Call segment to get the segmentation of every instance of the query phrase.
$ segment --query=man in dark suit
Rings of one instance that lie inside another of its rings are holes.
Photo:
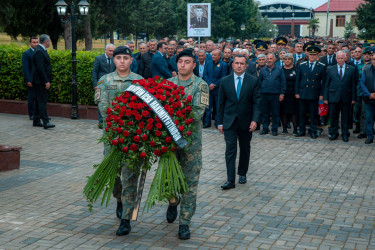
[[[335,65],[337,64],[336,55],[334,54],[335,48],[336,47],[332,44],[330,44],[327,48],[327,55],[320,58],[319,61],[327,66]]]
[[[196,67],[194,69],[193,73],[198,77],[203,78],[204,72],[206,65],[207,60],[205,51],[204,50],[200,50],[198,53],[198,60],[196,60]]]
[[[191,18],[190,21],[190,25],[195,28],[208,28],[208,19],[205,17],[203,17],[203,10],[201,6],[196,6],[194,10],[195,16],[196,17]]]
[[[175,52],[174,45],[170,44],[167,45],[166,53],[164,57],[167,62],[169,72],[171,73],[173,77],[176,76],[178,71],[177,66],[176,58],[174,55]]]
[[[203,127],[206,128],[211,127],[211,115],[215,104],[217,111],[218,99],[218,95],[220,84],[221,79],[226,76],[227,72],[227,64],[220,59],[221,55],[221,51],[217,49],[212,52],[212,60],[207,60],[204,70],[203,80],[205,80],[208,85],[210,90],[209,101],[209,107],[206,111],[204,116]],[[215,115],[215,126],[219,125],[218,124],[217,115]]]
[[[258,79],[250,74],[245,73],[246,67],[246,58],[242,55],[235,56],[232,66],[233,68],[233,73],[223,78],[221,81],[219,92],[218,119],[218,128],[221,133],[224,133],[226,145],[226,150],[225,154],[227,173],[227,182],[220,187],[223,189],[235,188],[235,175],[236,171],[235,166],[237,151],[237,137],[239,142],[240,150],[239,166],[238,167],[239,183],[242,184],[246,183],[246,175],[248,170],[250,157],[250,142],[252,137],[252,133],[256,128],[260,118],[260,97],[258,89]]]
[[[39,39],[40,44],[35,48],[34,53],[32,59],[32,76],[31,81],[35,90],[35,98],[34,113],[33,126],[40,127],[44,127],[44,129],[52,128],[56,126],[49,122],[49,118],[47,114],[47,109],[48,91],[50,88],[52,80],[52,70],[49,56],[47,50],[49,47],[51,42],[48,35],[42,34]],[[43,122],[43,125],[40,120],[41,118]]]
[[[140,75],[146,79],[148,78],[152,78],[152,58],[157,51],[157,46],[158,42],[156,39],[152,39],[148,41],[149,47],[149,51],[148,51],[143,54],[142,55],[140,63],[138,70]]]
[[[172,75],[168,68],[168,64],[165,58],[164,57],[165,51],[167,46],[165,42],[162,42],[157,45],[157,51],[152,58],[152,77],[159,76],[165,79],[171,78],[173,76]]]
[[[105,47],[105,53],[100,55],[95,58],[93,67],[92,72],[93,87],[96,91],[97,85],[97,83],[101,77],[107,74],[115,71],[116,67],[113,61],[113,53],[115,49],[115,45],[111,44],[107,44]],[[98,125],[99,129],[103,129],[103,118],[98,108]]]
[[[305,56],[305,54],[303,52],[303,44],[301,42],[297,42],[295,45],[295,51],[296,53],[294,55],[294,61],[295,63],[300,60],[304,58]]]
[[[30,119],[31,120],[33,120],[34,109],[34,105],[35,93],[31,80],[32,74],[31,76],[32,68],[32,57],[35,49],[38,45],[38,38],[36,37],[31,37],[29,41],[30,45],[30,49],[29,49],[23,53],[22,58],[22,65],[24,74],[25,82],[28,88],[28,111]]]
[[[306,114],[309,113],[310,121],[310,135],[312,139],[316,139],[318,135],[317,134],[318,112],[318,106],[319,100],[323,101],[323,96],[324,86],[326,75],[326,66],[322,63],[317,61],[318,55],[321,49],[315,46],[311,46],[307,48],[308,57],[309,61],[305,61],[300,64],[297,71],[295,90],[296,91],[295,95],[296,99],[299,99],[299,132],[295,137],[305,136],[306,132]]]
[[[326,81],[324,91],[324,103],[329,104],[329,110],[331,122],[331,125],[329,129],[330,140],[335,140],[338,136],[338,127],[339,115],[341,111],[341,124],[342,138],[344,142],[348,142],[349,132],[349,121],[351,108],[351,104],[354,104],[356,99],[356,89],[358,78],[354,66],[352,66],[345,64],[345,53],[341,51],[336,53],[337,66],[328,67]]]

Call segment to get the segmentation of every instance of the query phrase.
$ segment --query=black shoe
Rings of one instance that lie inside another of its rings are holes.
[[[313,139],[316,139],[318,137],[316,133],[310,133],[310,137]]]
[[[98,124],[98,128],[101,129],[103,129],[103,123],[99,122]]]
[[[276,132],[272,132],[273,137],[274,136],[277,136],[279,134]]]
[[[116,235],[119,236],[121,236],[129,234],[131,231],[130,220],[122,219],[121,218],[121,222],[119,227],[117,231],[116,230]]]
[[[347,135],[342,135],[342,139],[344,142],[348,142],[349,140]]]
[[[117,218],[121,219],[122,214],[123,210],[122,202],[117,202],[116,214]]]
[[[205,124],[204,123],[203,128],[208,128],[212,126],[209,124]]]
[[[47,123],[43,125],[44,129],[52,128],[56,126],[55,125],[48,122]]]
[[[363,139],[367,137],[365,134],[360,134],[356,137],[359,139]]]
[[[189,226],[187,225],[179,225],[178,238],[182,240],[185,240],[190,239],[190,233]]]
[[[330,135],[329,140],[332,141],[337,139],[337,135],[333,134],[334,135]]]
[[[306,133],[302,132],[300,132],[295,135],[297,137],[301,137],[306,135]]]
[[[295,137],[298,133],[297,130],[293,130],[293,134]]]
[[[220,187],[225,190],[228,189],[235,188],[235,183],[230,181],[228,181],[223,185]]]
[[[373,138],[367,138],[365,142],[365,144],[369,144],[373,143]]]
[[[29,116],[29,118],[30,120],[34,120],[34,116],[30,115],[32,116]]]
[[[38,122],[33,122],[33,126],[36,127],[43,127],[43,125],[40,121]]]
[[[180,205],[180,200],[181,200],[179,196],[178,199],[177,203],[172,205],[170,203],[167,210],[166,216],[168,223],[172,223],[176,220],[178,212],[177,210],[179,203]]]
[[[355,129],[353,131],[354,134],[356,134],[360,133],[360,127],[357,125]]]
[[[246,176],[239,176],[239,183],[241,184],[245,184],[247,181]]]
[[[288,130],[283,130],[281,134],[284,135],[288,134]]]
[[[262,130],[260,133],[260,135],[263,135],[268,134],[268,131],[266,130]]]

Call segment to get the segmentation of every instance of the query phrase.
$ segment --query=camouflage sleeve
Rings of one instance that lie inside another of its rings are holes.
[[[97,104],[98,102],[98,108],[104,120],[107,116],[106,110],[109,105],[109,96],[107,91],[106,90],[105,85],[105,81],[101,78],[99,82],[98,81],[97,89],[95,93],[95,100]]]
[[[193,97],[193,107],[195,114],[195,120],[200,120],[202,117],[206,108],[208,108],[209,104],[209,89],[207,84],[205,81],[201,81],[198,85],[196,89],[195,93]]]

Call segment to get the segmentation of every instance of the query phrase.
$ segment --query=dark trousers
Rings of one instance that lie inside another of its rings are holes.
[[[318,100],[310,100],[300,99],[299,102],[299,128],[301,133],[306,133],[306,114],[309,113],[310,121],[310,133],[315,133],[315,135],[317,131],[318,113]]]
[[[34,114],[34,106],[35,92],[35,88],[33,87],[28,87],[28,113],[31,118]]]
[[[239,142],[240,153],[238,171],[238,175],[242,176],[246,176],[249,167],[250,153],[250,142],[252,137],[252,133],[247,130],[241,130],[239,124],[237,117],[229,129],[224,129],[224,133],[226,145],[225,160],[226,160],[227,174],[228,181],[235,182],[235,175],[236,171],[235,166],[237,151],[237,138]]]
[[[342,135],[346,135],[348,136],[350,135],[349,130],[349,124],[351,107],[351,103],[345,103],[339,102],[341,103],[329,103],[329,112],[331,120],[330,121],[330,125],[329,132],[331,135],[335,135],[338,136],[339,134],[338,129],[339,119],[339,115],[341,111],[341,129]]]
[[[272,116],[272,132],[277,132],[278,130],[280,119],[280,107],[279,94],[262,94],[261,101],[261,108],[262,122],[263,130],[269,131],[270,116]]]
[[[204,121],[204,125],[211,125],[211,116],[213,112],[214,104],[217,111],[218,109],[218,95],[215,95],[210,92],[209,99],[209,109],[208,107],[205,111]],[[215,114],[215,125],[219,125],[217,123],[217,114]]]
[[[32,88],[35,88],[35,92],[34,111],[34,123],[38,123],[41,118],[44,124],[45,124],[49,122],[49,117],[48,119],[47,111],[46,107],[48,98],[48,92],[45,88],[44,86],[37,85]]]
[[[366,123],[366,132],[367,138],[373,139],[374,137],[374,123],[375,107],[375,103],[366,103],[365,105]]]

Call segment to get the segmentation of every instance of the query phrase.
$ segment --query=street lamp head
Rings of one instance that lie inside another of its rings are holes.
[[[66,14],[67,6],[67,5],[64,0],[59,0],[55,5],[57,9],[58,15],[60,15],[64,16]]]
[[[244,31],[246,27],[245,26],[243,23],[240,27],[241,30]]]
[[[366,29],[364,27],[361,31],[363,32],[361,33],[365,33],[366,31]]]
[[[81,15],[88,15],[89,7],[89,3],[85,0],[81,0],[78,5],[79,9]]]

